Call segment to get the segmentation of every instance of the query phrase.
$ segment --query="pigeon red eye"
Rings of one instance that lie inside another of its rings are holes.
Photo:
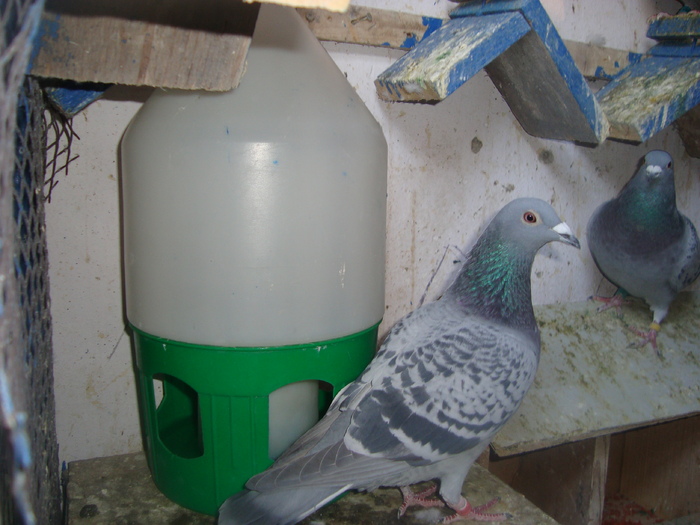
[[[537,222],[537,218],[535,214],[532,212],[526,212],[523,216],[523,220],[527,223],[531,224],[535,224]]]
[[[667,165],[667,169],[670,169],[672,166],[672,162],[669,162]]]

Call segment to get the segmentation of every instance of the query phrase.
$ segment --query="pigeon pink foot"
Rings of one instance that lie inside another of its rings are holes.
[[[468,520],[490,522],[495,522],[504,521],[513,516],[507,513],[488,513],[484,512],[501,500],[496,498],[480,506],[474,507],[462,496],[457,508],[453,508],[456,513],[445,518],[441,523],[446,524],[453,523],[460,520]]]
[[[622,305],[629,304],[629,301],[624,299],[621,295],[616,294],[611,297],[595,296],[592,297],[593,300],[604,303],[598,307],[597,311],[600,312],[607,310],[614,307],[618,316],[621,316],[621,309]]]
[[[631,331],[641,338],[640,340],[632,344],[633,347],[641,348],[648,344],[650,344],[660,358],[662,355],[657,344],[657,334],[661,327],[658,323],[653,322],[650,326],[650,330],[646,331],[632,326],[628,327]]]
[[[437,492],[437,485],[433,484],[432,486],[422,491],[415,493],[408,487],[399,487],[403,497],[402,504],[398,512],[399,517],[403,516],[408,508],[411,506],[432,507],[438,507],[445,506],[445,504],[442,500],[435,498],[428,498]]]

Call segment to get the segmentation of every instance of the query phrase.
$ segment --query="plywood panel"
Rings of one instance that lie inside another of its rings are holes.
[[[670,519],[700,512],[700,417],[694,417],[629,432],[625,436],[624,453],[620,483],[620,493],[646,508],[654,509],[659,516]]]
[[[569,525],[589,525],[598,524],[602,518],[609,446],[609,437],[602,437],[564,445],[504,459],[492,458],[489,467],[490,471],[495,474],[557,521]]]

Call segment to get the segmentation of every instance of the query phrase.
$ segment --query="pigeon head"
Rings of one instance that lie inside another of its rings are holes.
[[[659,150],[652,150],[645,155],[634,175],[623,188],[618,195],[617,200],[619,204],[619,219],[625,223],[634,225],[634,229],[647,232],[662,231],[668,228],[670,223],[678,223],[679,219],[676,206],[676,198],[672,157],[667,152]]]
[[[491,222],[483,235],[495,236],[512,245],[513,250],[534,255],[542,247],[549,242],[558,241],[580,248],[580,244],[568,225],[560,219],[552,207],[544,201],[536,198],[518,198],[504,206]]]
[[[488,226],[472,249],[457,278],[446,294],[467,310],[508,325],[521,327],[537,333],[531,301],[530,272],[537,251],[547,243],[556,241],[580,248],[580,244],[569,226],[561,220],[549,204],[539,199],[531,198],[520,198],[511,202],[501,209]]]

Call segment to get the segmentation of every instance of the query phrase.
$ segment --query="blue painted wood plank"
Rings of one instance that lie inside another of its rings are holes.
[[[683,57],[700,57],[700,47],[695,42],[686,45],[675,42],[663,42],[649,49],[648,55],[649,54],[656,56]]]
[[[700,37],[700,15],[692,13],[688,13],[669,17],[660,18],[650,23],[647,33],[647,37],[657,40],[674,39],[696,38]]]
[[[450,13],[451,18],[456,18],[509,12],[514,11],[521,13],[541,40],[556,66],[559,73],[579,106],[579,110],[588,122],[595,137],[595,142],[602,142],[607,137],[608,129],[608,124],[595,96],[570,54],[548,15],[538,0],[472,0],[461,5]],[[532,94],[523,93],[524,98]],[[544,83],[550,79],[542,79]],[[537,61],[537,56],[531,58]]]
[[[505,13],[488,16],[465,18],[451,20],[438,29],[396,62],[375,80],[377,91],[381,99],[393,101],[438,101],[445,98],[529,31],[530,27],[519,13]]]
[[[44,91],[53,106],[69,119],[93,102],[102,97],[104,93],[111,85],[102,83],[80,83],[72,81],[55,81],[56,85],[45,87]]]
[[[700,102],[700,59],[676,57],[660,57],[652,56],[626,69],[614,80],[598,92],[597,97],[611,125],[611,138],[635,142],[643,142],[673,122]]]

